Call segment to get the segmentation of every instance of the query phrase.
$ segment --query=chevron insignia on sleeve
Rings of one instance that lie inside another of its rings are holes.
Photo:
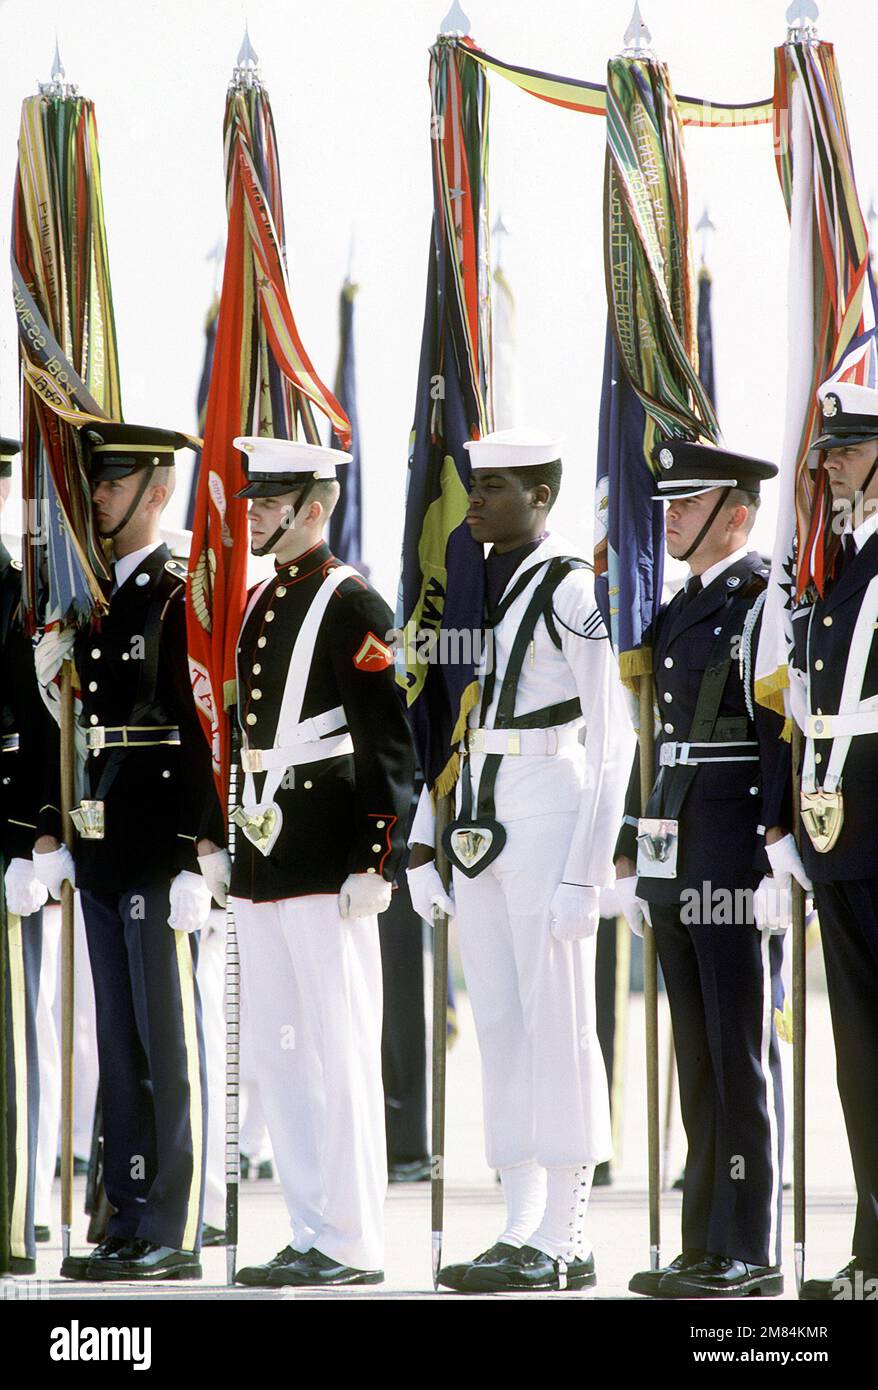
[[[353,661],[356,668],[363,671],[372,672],[383,670],[393,665],[394,656],[390,647],[376,636],[373,632],[369,631],[359,649],[354,656]]]

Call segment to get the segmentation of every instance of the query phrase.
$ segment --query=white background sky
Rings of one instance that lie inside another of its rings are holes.
[[[0,0],[0,48],[5,76],[0,93],[0,229],[8,236],[21,100],[50,75],[56,26],[67,77],[96,103],[125,417],[192,430],[213,268],[205,257],[225,228],[222,121],[226,88],[247,18],[276,121],[287,223],[287,246],[294,314],[317,370],[331,385],[337,355],[337,297],[355,235],[359,404],[365,468],[365,550],[375,581],[392,604],[397,582],[408,436],[413,412],[432,204],[426,52],[447,9],[447,0],[246,0],[43,0]],[[606,123],[541,103],[499,78],[491,78],[491,220],[500,210],[511,234],[502,254],[518,305],[518,422],[564,434],[565,484],[554,528],[589,546],[605,318],[601,198]],[[686,130],[692,224],[707,204],[718,231],[710,246],[719,414],[728,446],[776,460],[781,442],[785,380],[788,223],[775,170],[770,126],[726,131]],[[647,0],[642,11],[677,92],[725,101],[751,101],[771,95],[774,48],[786,35],[784,0]],[[608,57],[621,48],[631,0],[472,0],[466,6],[477,43],[504,61],[602,82]],[[866,206],[878,181],[874,5],[867,0],[823,0],[820,35],[836,43],[861,199]],[[0,431],[18,432],[16,329],[7,270],[0,291]],[[755,538],[770,548],[775,509],[769,491]],[[187,464],[173,506],[178,518],[185,503]]]

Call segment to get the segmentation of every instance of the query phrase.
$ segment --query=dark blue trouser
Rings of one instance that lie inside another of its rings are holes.
[[[142,1238],[177,1249],[196,1250],[200,1247],[206,1144],[207,1095],[200,998],[195,977],[198,938],[169,928],[169,885],[152,885],[121,894],[103,895],[84,890],[81,895],[94,986],[104,1134],[104,1179],[107,1195],[117,1212],[109,1222],[107,1234]]]
[[[781,937],[765,937],[752,925],[681,922],[680,905],[650,904],[650,911],[671,1011],[683,1120],[688,1142],[682,1213],[682,1246],[762,1266],[781,1264],[782,1165],[784,1120],[779,1048],[773,1016],[782,959]]]
[[[878,878],[815,885],[815,900],[819,916],[836,1053],[838,1085],[845,1119],[858,1196],[852,1253],[871,1270],[878,1270]]]
[[[43,934],[40,911],[24,919],[6,913],[7,972],[6,1025],[8,1191],[10,1219],[10,1255],[12,1260],[35,1259],[34,1203],[40,1091],[36,1023]]]

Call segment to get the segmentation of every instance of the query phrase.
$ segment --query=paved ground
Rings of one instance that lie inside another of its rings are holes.
[[[809,999],[808,1062],[808,1140],[809,1190],[807,1264],[809,1273],[832,1273],[848,1259],[853,1221],[853,1183],[834,1077],[834,1057],[826,996],[812,988]],[[594,1191],[591,1224],[599,1282],[596,1295],[553,1295],[565,1298],[637,1299],[627,1293],[629,1275],[648,1264],[648,1251],[642,1001],[636,995],[631,1000],[627,1045],[625,1102],[621,1149],[613,1187]],[[492,1244],[503,1224],[499,1188],[483,1162],[479,1068],[471,1017],[464,994],[459,1000],[460,1036],[449,1057],[449,1092],[445,1259],[464,1259]],[[434,1298],[430,1278],[430,1204],[428,1183],[391,1188],[387,1204],[386,1283],[380,1287],[307,1296],[328,1299]],[[57,1240],[39,1248],[38,1277],[5,1286],[7,1296],[32,1298],[281,1300],[305,1296],[288,1291],[255,1293],[225,1288],[225,1250],[203,1251],[204,1282],[143,1287],[70,1284],[57,1278],[61,1254]],[[239,1265],[266,1259],[288,1242],[282,1192],[275,1183],[251,1182],[242,1185]],[[671,1259],[679,1250],[680,1194],[668,1191],[663,1200],[663,1251]],[[794,1298],[791,1196],[788,1192],[784,1247],[787,1298]],[[672,1179],[681,1170],[684,1148],[679,1116],[675,1114],[667,1167]],[[84,1249],[81,1183],[77,1182],[75,1248]],[[666,1078],[666,1017],[662,1014],[662,1080]]]

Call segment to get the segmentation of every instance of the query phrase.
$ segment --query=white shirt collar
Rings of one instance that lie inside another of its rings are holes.
[[[865,544],[878,528],[878,510],[875,510],[858,526],[852,532],[855,545],[858,553],[862,549]]]
[[[702,584],[705,588],[729,568],[740,561],[749,554],[749,545],[745,545],[703,572],[701,576]]]
[[[147,557],[160,547],[162,541],[158,540],[133,552],[127,554],[119,560],[114,561],[115,585],[117,590],[121,587]]]

